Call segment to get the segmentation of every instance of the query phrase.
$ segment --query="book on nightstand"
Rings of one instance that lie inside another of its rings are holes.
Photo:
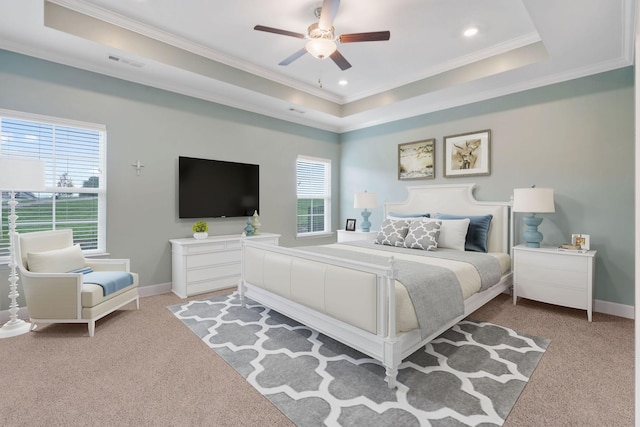
[[[581,253],[586,253],[587,251],[586,249],[582,249],[580,246],[571,244],[563,244],[558,247],[558,251],[566,252]]]

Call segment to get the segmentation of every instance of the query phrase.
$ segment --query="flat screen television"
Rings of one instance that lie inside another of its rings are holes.
[[[216,160],[203,159],[179,156],[179,218],[207,218],[252,216],[255,210],[259,211],[259,165]]]

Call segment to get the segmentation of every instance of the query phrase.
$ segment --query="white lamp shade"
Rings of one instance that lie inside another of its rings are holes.
[[[5,191],[43,191],[45,188],[45,167],[43,161],[35,159],[18,158],[0,157],[0,190]]]
[[[364,193],[356,193],[354,199],[354,208],[358,208],[367,209],[375,208],[377,205],[377,197],[375,193],[362,192]]]
[[[522,188],[514,189],[513,200],[513,211],[516,212],[543,213],[550,213],[555,212],[554,197],[554,190],[550,188],[537,188]]]

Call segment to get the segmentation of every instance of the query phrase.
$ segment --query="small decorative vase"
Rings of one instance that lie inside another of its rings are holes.
[[[254,228],[252,225],[252,220],[250,216],[247,220],[246,226],[244,229],[246,236],[252,236],[254,232]]]
[[[252,225],[254,229],[253,235],[258,235],[260,234],[259,229],[261,225],[259,221],[259,217],[256,209],[253,214]]]
[[[195,232],[197,233],[193,233],[193,237],[198,240],[206,239],[208,237],[208,233],[206,232]]]

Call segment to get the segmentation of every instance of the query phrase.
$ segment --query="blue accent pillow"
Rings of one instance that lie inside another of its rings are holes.
[[[430,214],[429,213],[419,214],[404,214],[392,212],[391,212],[387,214],[388,218],[392,217],[393,218],[422,218],[422,217],[426,218],[430,218]]]
[[[436,213],[436,219],[459,219],[470,218],[470,223],[467,232],[465,244],[465,250],[469,251],[484,252],[488,251],[487,243],[489,230],[493,216],[492,214],[475,216],[462,216]]]

